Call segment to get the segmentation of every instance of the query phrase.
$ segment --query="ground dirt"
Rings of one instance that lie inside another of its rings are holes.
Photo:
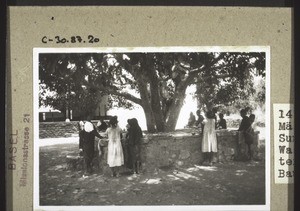
[[[70,143],[72,144],[64,144],[48,146],[44,146],[40,148],[40,205],[103,205],[261,205],[265,204],[265,166],[263,161],[257,162],[242,162],[218,163],[211,167],[197,164],[180,168],[170,167],[165,167],[159,168],[152,172],[147,172],[147,168],[143,170],[142,174],[135,176],[124,171],[119,178],[113,178],[108,174],[102,174],[98,172],[86,178],[82,177],[83,173],[79,171],[70,170],[66,168],[66,156],[78,152],[78,144]]]

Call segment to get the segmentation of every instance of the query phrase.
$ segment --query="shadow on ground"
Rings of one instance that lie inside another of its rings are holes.
[[[158,205],[261,205],[265,204],[265,166],[263,162],[234,162],[223,164],[217,164],[211,167],[196,165],[180,168],[166,167],[157,169],[153,172],[148,172],[145,168],[143,173],[137,176],[130,175],[125,172],[118,178],[113,178],[106,174],[96,173],[84,179],[81,171],[73,171],[66,169],[65,156],[78,151],[78,144],[63,144],[61,145],[46,146],[40,148],[40,205],[44,206],[49,205]]]

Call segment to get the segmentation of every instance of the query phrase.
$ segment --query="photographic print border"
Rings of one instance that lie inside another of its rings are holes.
[[[141,52],[214,52],[266,52],[266,78],[265,82],[266,88],[266,97],[265,101],[266,109],[266,128],[265,126],[266,134],[266,140],[270,140],[271,125],[270,124],[270,110],[271,106],[270,101],[270,46],[189,46],[179,46],[175,47],[132,47],[124,48],[126,47],[100,48],[33,48],[33,77],[34,75],[33,84],[34,89],[33,91],[34,95],[33,99],[34,111],[34,172],[33,181],[34,187],[33,200],[34,210],[97,210],[101,207],[101,210],[125,210],[130,208],[130,210],[141,210],[139,209],[150,210],[160,208],[171,210],[248,210],[270,210],[270,185],[271,181],[270,168],[270,141],[265,141],[265,193],[266,205],[214,205],[172,206],[154,206],[156,207],[148,206],[115,206],[40,206],[39,199],[40,198],[39,191],[39,132],[38,99],[39,89],[38,91],[39,70],[38,66],[40,53],[108,53],[112,52],[116,53]]]

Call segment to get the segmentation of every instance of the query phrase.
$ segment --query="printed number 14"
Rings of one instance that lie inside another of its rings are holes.
[[[292,112],[290,109],[285,115],[286,116],[289,118],[292,118]],[[286,118],[284,117],[284,111],[283,110],[279,110],[280,114],[279,118]]]

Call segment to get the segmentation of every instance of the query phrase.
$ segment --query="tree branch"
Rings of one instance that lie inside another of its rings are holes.
[[[139,105],[143,104],[142,103],[142,100],[141,99],[134,96],[126,92],[121,92],[117,90],[107,87],[106,90],[109,94],[115,95],[117,96],[124,97],[124,98],[133,102]]]
[[[134,96],[126,92],[124,92],[120,91],[117,87],[112,86],[94,85],[96,84],[87,83],[87,82],[83,84],[86,85],[89,87],[94,88],[100,91],[102,91],[109,94],[118,96],[123,97],[126,99],[131,101],[139,105],[143,104],[141,99]]]
[[[196,68],[193,69],[188,71],[188,74],[186,78],[184,78],[186,79],[182,81],[183,86],[187,87],[194,79],[205,67],[204,64],[203,66]]]
[[[213,77],[216,78],[224,78],[222,79],[226,78],[231,77],[233,76],[230,74],[223,74],[219,75],[214,75]],[[201,80],[203,81],[208,79],[211,78],[211,76],[205,76],[207,77],[202,77]]]

